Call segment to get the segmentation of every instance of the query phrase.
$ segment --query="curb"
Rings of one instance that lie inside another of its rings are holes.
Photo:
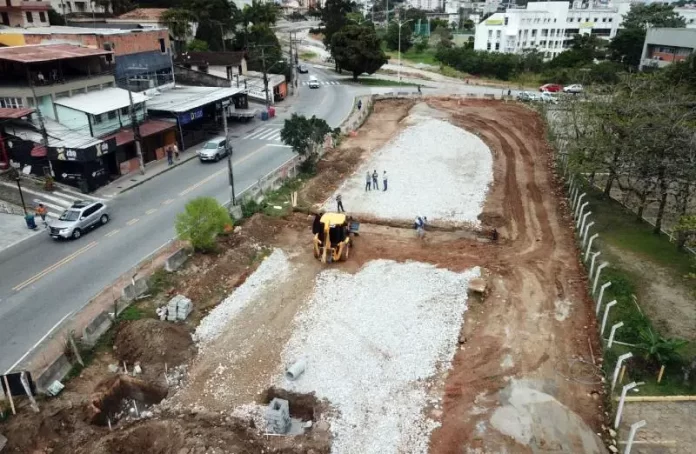
[[[173,165],[167,167],[163,170],[155,174],[150,175],[138,182],[129,187],[119,191],[113,194],[112,197],[115,197],[141,185],[148,181],[173,169],[197,157],[194,151],[191,155],[181,159]]]

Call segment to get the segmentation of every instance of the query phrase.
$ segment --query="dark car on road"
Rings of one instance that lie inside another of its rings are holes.
[[[303,74],[308,73],[308,68],[303,64],[301,64],[297,66],[297,69],[298,73]]]

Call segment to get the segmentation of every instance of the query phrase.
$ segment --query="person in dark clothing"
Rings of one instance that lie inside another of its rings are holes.
[[[362,102],[360,99],[357,104],[358,110],[360,111],[362,107]]]
[[[372,185],[375,190],[379,190],[378,179],[378,174],[376,170],[376,168],[373,172],[372,177]]]
[[[337,206],[337,210],[340,214],[340,212],[345,212],[342,202],[342,198],[340,194],[337,194],[336,197]]]
[[[315,214],[313,223],[312,228],[312,232],[313,234],[317,234],[321,232],[322,231],[321,214]]]
[[[168,161],[168,165],[173,165],[173,151],[171,146],[170,146],[166,148],[167,159]]]
[[[511,89],[508,89],[507,96],[510,97],[511,97]]]
[[[387,191],[387,175],[386,171],[387,170],[383,171],[383,178],[382,176],[383,182],[383,191]]]
[[[371,184],[372,178],[368,170],[366,173],[366,182],[365,191],[370,191],[371,189]]]

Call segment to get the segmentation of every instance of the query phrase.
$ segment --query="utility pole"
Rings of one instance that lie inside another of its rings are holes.
[[[263,77],[265,97],[266,107],[267,112],[270,106],[269,92],[268,87],[268,78],[266,66],[265,53],[265,49],[261,47],[262,59],[262,63]]]
[[[226,155],[228,167],[228,174],[229,182],[231,190],[231,200],[232,206],[236,206],[236,200],[234,184],[234,176],[233,171],[232,156],[233,150],[229,143],[228,127],[227,122],[227,106],[229,106],[230,100],[226,100],[221,102],[223,122],[225,141],[225,145]]]
[[[39,102],[37,98],[35,88],[27,69],[27,74],[28,80],[32,93],[34,101],[34,105],[37,106],[36,111],[42,136],[42,144],[44,147],[47,154],[47,160],[49,168],[49,173],[52,178],[55,177],[51,162],[48,158],[48,154],[49,140],[42,113],[39,106]]]
[[[134,106],[132,93],[130,87],[130,79],[127,79],[127,85],[129,98],[131,123],[134,135],[134,139],[136,146],[136,154],[138,158],[140,172],[143,176],[145,173],[144,161],[142,155],[141,140],[139,126],[137,122],[137,117],[136,112]]]
[[[296,66],[295,61],[293,57],[293,32],[289,32],[289,53],[291,69],[291,94],[294,95],[295,91],[294,86],[295,88],[296,72]]]
[[[399,20],[397,24],[399,28],[398,33],[398,60],[399,58],[398,67],[398,78],[399,84],[401,81],[400,71],[401,69],[401,29],[403,25],[411,21],[411,19],[404,21],[403,22]]]

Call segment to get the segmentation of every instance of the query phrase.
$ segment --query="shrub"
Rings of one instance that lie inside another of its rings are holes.
[[[178,215],[175,226],[178,238],[184,240],[189,241],[194,250],[202,252],[208,252],[214,250],[216,243],[216,237],[224,231],[226,226],[231,226],[233,222],[226,208],[220,205],[217,200],[211,197],[200,197],[190,201],[186,206],[184,212]]]

